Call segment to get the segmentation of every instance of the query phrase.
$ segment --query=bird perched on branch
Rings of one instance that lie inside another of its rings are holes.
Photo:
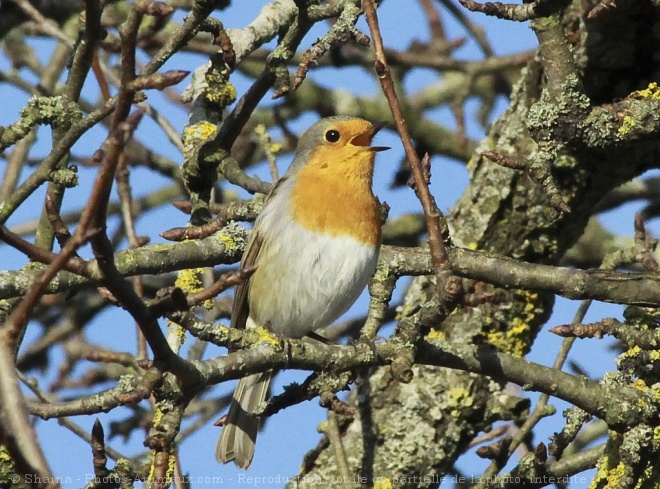
[[[311,332],[330,325],[353,304],[374,272],[381,242],[381,224],[378,200],[371,191],[375,153],[390,148],[371,146],[372,138],[384,126],[353,117],[337,116],[323,119],[311,126],[301,137],[291,166],[269,195],[255,225],[241,262],[241,267],[258,266],[253,276],[236,288],[231,325],[236,328],[263,326],[276,335],[292,338],[301,338]],[[224,463],[234,460],[237,466],[247,470],[252,461],[259,422],[254,410],[265,400],[273,372],[263,372],[239,380],[216,450],[217,461]]]

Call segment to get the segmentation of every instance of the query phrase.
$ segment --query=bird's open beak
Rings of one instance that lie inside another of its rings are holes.
[[[377,146],[370,146],[373,138],[376,134],[380,130],[388,124],[385,122],[378,122],[371,125],[369,129],[358,135],[352,138],[351,143],[356,146],[369,147],[370,150],[375,152],[382,151],[390,149],[389,147]]]

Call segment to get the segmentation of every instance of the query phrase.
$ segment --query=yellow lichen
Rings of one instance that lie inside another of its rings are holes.
[[[660,88],[656,82],[651,82],[647,88],[635,92],[632,94],[642,98],[651,98],[656,100],[660,100]]]
[[[219,105],[223,107],[227,107],[235,101],[237,97],[237,93],[236,89],[233,84],[227,82],[227,83],[213,90],[208,90],[204,93],[206,101],[212,103]]]
[[[235,86],[229,82],[230,70],[225,66],[211,66],[206,72],[204,76],[204,80],[202,96],[204,101],[210,105],[216,105],[221,109],[226,107],[233,103],[237,97],[237,92]]]
[[[374,482],[373,488],[376,489],[392,489],[393,486],[392,481],[389,477],[385,477],[381,478],[379,476]]]
[[[656,426],[653,431],[653,439],[656,441],[660,441],[660,426]]]
[[[175,286],[178,287],[184,291],[190,293],[194,293],[202,290],[202,282],[199,276],[205,271],[201,268],[197,268],[193,269],[186,269],[180,270],[178,274],[175,282]]]
[[[530,330],[528,323],[518,317],[514,317],[509,328],[505,331],[493,331],[488,333],[488,342],[495,346],[497,349],[515,356],[523,356],[528,346],[528,341]]]
[[[9,451],[5,445],[0,444],[0,486],[5,488],[4,484],[8,484],[12,482],[16,483],[15,463]],[[11,487],[11,485],[7,485],[7,487]]]
[[[157,408],[154,413],[152,421],[152,424],[155,426],[159,425],[162,420],[163,414],[161,410]]]
[[[151,461],[148,478],[148,480],[154,480],[155,474],[155,464],[154,466],[155,457],[156,453],[154,449],[150,450]]]
[[[395,319],[398,321],[403,318],[408,317],[414,312],[416,311],[416,307],[409,304],[404,304],[404,305],[397,307],[397,313]]]
[[[165,476],[166,482],[167,480],[167,485],[171,484],[175,466],[175,458],[173,454],[170,454],[168,460],[168,467]],[[155,470],[156,452],[153,448],[151,451],[151,461],[148,480],[153,481],[155,477]]]
[[[380,268],[377,268],[373,278],[377,282],[386,280],[390,272],[390,271],[389,267],[384,267]]]
[[[277,346],[279,344],[279,340],[274,336],[266,329],[262,327],[258,326],[254,328],[254,331],[258,333],[258,341],[263,342],[269,344],[273,346]]]
[[[166,473],[166,477],[169,482],[174,472],[175,464],[176,459],[173,454],[170,454],[168,460],[168,468]],[[155,475],[155,468],[156,452],[153,448],[150,453],[151,457],[151,462],[149,472],[149,480],[153,480]],[[153,417],[152,422],[154,426],[158,426],[162,422],[163,414],[162,410],[158,407],[156,407]]]
[[[535,316],[536,310],[536,301],[538,298],[538,293],[529,293],[526,294],[528,300],[525,305],[524,312],[531,320]]]
[[[461,408],[469,407],[474,404],[474,400],[467,389],[460,387],[453,387],[448,392],[449,398],[447,401],[447,406],[454,408],[457,408],[451,410],[452,415],[456,417],[460,415],[462,410]]]
[[[177,336],[179,345],[183,345],[186,340],[186,330],[178,324],[168,319],[167,324],[168,330]]]
[[[596,476],[592,480],[591,485],[590,483],[589,489],[596,489],[599,485],[600,481],[606,480],[608,472],[609,457],[605,454],[600,460],[597,466],[597,471]]]
[[[627,135],[636,125],[636,123],[631,115],[627,115],[622,118],[623,119],[622,123],[617,132],[621,135]]]
[[[653,386],[649,387],[642,379],[638,379],[631,384],[632,387],[647,394],[648,394],[654,398],[655,402],[660,402],[660,390],[657,388],[659,384],[654,384]],[[648,398],[644,397],[640,397],[639,401],[642,406],[646,406]]]
[[[589,489],[606,488],[612,488],[617,487],[622,478],[626,475],[626,466],[623,462],[618,461],[618,457],[614,459],[610,458],[608,455],[604,455],[599,462],[597,469],[597,473],[590,484]]]
[[[0,460],[4,463],[9,463],[13,464],[13,460],[9,452],[4,444],[3,444],[1,445],[0,446]]]
[[[450,400],[450,405],[459,405],[459,401],[469,396],[469,392],[467,389],[460,387],[456,387],[449,390]]]
[[[227,253],[232,253],[236,250],[237,244],[233,237],[228,234],[221,232],[216,235],[218,239],[222,242],[225,247]]]
[[[527,291],[521,293],[525,301],[522,311],[519,314],[512,318],[506,330],[493,330],[488,332],[487,339],[489,343],[493,345],[499,350],[512,355],[522,357],[526,352],[529,345],[531,331],[529,324],[532,323],[536,316],[539,298],[539,294]]]
[[[125,472],[129,470],[130,464],[128,460],[128,459],[122,457],[122,458],[117,459],[115,466],[115,468]]]
[[[189,294],[200,292],[204,289],[201,279],[201,277],[204,272],[204,268],[196,268],[192,269],[184,269],[179,271],[175,282],[175,286],[181,289],[185,292]],[[212,299],[208,299],[201,304],[208,310],[214,308],[214,303]]]
[[[629,358],[637,356],[638,354],[642,352],[642,349],[638,346],[634,346],[629,349],[621,354],[619,358]]]
[[[169,481],[174,473],[174,472],[176,464],[176,456],[172,453],[171,453],[168,460],[168,465],[167,474],[166,476]]]
[[[426,338],[429,339],[435,339],[443,341],[447,340],[446,339],[446,333],[443,331],[436,329],[431,329],[429,333],[427,334]]]
[[[499,350],[503,348],[507,348],[507,345],[505,341],[506,336],[504,332],[498,331],[493,331],[488,333],[487,340],[490,344],[494,346]]]
[[[182,140],[184,147],[184,153],[189,154],[200,144],[210,139],[218,130],[217,125],[207,121],[202,121],[185,127],[182,136]]]
[[[551,29],[557,27],[559,24],[559,18],[556,14],[555,15],[542,17],[537,18],[532,21],[532,28],[537,31],[542,31]]]
[[[626,472],[626,467],[623,462],[619,462],[616,466],[608,471],[607,479],[608,481],[608,486],[613,487],[617,487],[619,482]]]

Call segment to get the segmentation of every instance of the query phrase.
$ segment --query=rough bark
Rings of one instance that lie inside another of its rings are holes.
[[[480,155],[485,151],[495,151],[523,161],[533,161],[538,145],[530,131],[542,115],[555,112],[558,105],[572,105],[570,86],[555,103],[542,96],[547,87],[540,54],[526,66],[512,92],[510,108],[493,126],[470,160],[470,184],[450,215],[451,239],[459,246],[489,251],[531,262],[555,264],[580,237],[596,205],[607,192],[658,164],[660,144],[654,137],[642,142],[630,140],[615,146],[603,141],[604,150],[594,149],[598,141],[587,144],[577,139],[559,149],[552,159],[552,175],[571,213],[562,213],[553,208],[544,189],[522,172],[499,166]],[[387,366],[365,374],[352,401],[359,409],[355,419],[346,422],[343,441],[351,469],[370,477],[403,477],[396,487],[434,487],[438,474],[445,475],[475,435],[495,420],[512,418],[521,404],[500,402],[508,398],[501,385],[486,378],[442,368],[416,366],[412,382],[406,385],[393,378]],[[592,105],[609,104],[633,91],[646,88],[660,69],[657,57],[657,11],[650,2],[618,1],[616,12],[585,23],[582,1],[575,1],[564,12],[560,22],[583,75],[581,81]],[[491,343],[505,352],[520,355],[526,353],[552,310],[552,298],[528,292],[508,291],[502,302],[461,309],[442,324],[435,325],[432,333],[454,344]],[[404,315],[416,315],[421,305],[434,300],[434,288],[427,277],[418,277],[406,294]],[[341,479],[332,449],[326,448],[317,452],[305,475]],[[432,178],[442,179],[442,169],[435,169]],[[579,125],[579,120],[566,120],[562,123]],[[557,17],[533,22],[557,22]],[[300,487],[314,487],[312,479]]]

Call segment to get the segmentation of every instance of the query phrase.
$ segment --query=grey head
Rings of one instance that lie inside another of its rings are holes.
[[[294,173],[309,161],[310,154],[317,146],[326,142],[326,133],[339,123],[351,121],[355,121],[368,122],[356,117],[339,115],[325,118],[318,121],[314,124],[300,137],[293,161],[284,176],[289,176]],[[377,128],[375,129],[374,133],[382,127],[382,124],[376,124]]]

